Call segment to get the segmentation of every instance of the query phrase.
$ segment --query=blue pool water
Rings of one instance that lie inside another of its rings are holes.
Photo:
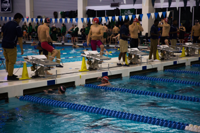
[[[82,61],[81,53],[86,49],[81,47],[79,48],[73,49],[72,46],[56,46],[56,49],[60,50],[61,54],[61,58],[63,63],[71,62]],[[19,45],[17,45],[17,51],[18,49],[17,56],[17,60],[15,66],[15,68],[18,68],[23,67],[23,60],[24,62],[23,56],[33,55],[37,55],[39,54],[38,50],[34,49],[34,47],[29,44],[24,44],[23,47],[24,51],[24,55],[21,55],[21,51]],[[109,54],[108,57],[114,58],[112,57],[118,57],[119,53],[120,52],[116,49],[114,49],[110,48],[112,49],[107,49],[108,52],[112,52],[110,56]],[[2,57],[4,58],[3,54],[3,50],[0,43],[0,57]],[[5,68],[2,66],[0,66],[0,70]],[[27,64],[28,67],[32,66],[30,65],[32,64]],[[61,49],[65,48],[64,49],[64,50]],[[89,48],[88,48],[89,50],[91,49]]]
[[[90,132],[117,133],[125,133],[123,132],[132,133],[149,133],[153,132],[157,133],[164,132],[189,133],[189,131],[178,130],[139,122],[108,117],[99,114],[95,114],[61,108],[51,107],[23,101],[11,98],[9,104],[0,104],[0,132],[4,132],[8,133],[17,132],[25,133],[28,132],[32,133],[39,132],[43,133],[50,132],[48,133],[63,132],[79,132],[86,133]],[[161,98],[120,92],[108,91],[79,86],[75,88],[68,88],[65,95],[61,96],[49,95],[44,95],[44,93],[34,94],[33,96],[41,97],[51,99],[68,102],[85,105],[109,109],[131,113],[179,122],[200,125],[200,106],[199,102],[194,102]],[[200,87],[195,87],[191,85],[186,85],[180,84],[159,82],[144,80],[131,79],[128,77],[123,78],[111,80],[112,87],[124,88],[140,90],[143,90],[188,96],[194,96],[199,97],[200,91]],[[168,76],[162,74],[166,72],[164,72],[145,74],[145,76],[150,76],[166,78],[176,78],[172,76],[174,75]],[[189,92],[184,93],[180,91],[176,92],[174,91],[190,88]],[[182,80],[188,80],[186,79],[182,78],[182,74],[175,74]],[[188,70],[193,70],[193,67],[187,67]],[[98,82],[93,84],[99,84]]]

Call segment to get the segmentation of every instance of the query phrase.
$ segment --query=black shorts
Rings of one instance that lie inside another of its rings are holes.
[[[44,49],[40,50],[39,49],[39,53],[40,55],[43,51],[43,55],[48,55],[48,51]],[[38,44],[38,46],[42,48],[41,45],[40,41]]]
[[[199,36],[193,36],[193,43],[200,43],[200,41],[199,38],[198,40]]]
[[[78,34],[76,33],[72,33],[72,37],[78,37]]]
[[[131,38],[130,43],[130,47],[133,48],[138,48],[138,39],[135,39]]]
[[[179,39],[184,39],[184,32],[180,32],[179,37]]]
[[[165,39],[168,39],[168,37],[162,37],[161,35],[160,41],[162,45],[165,44]]]
[[[117,34],[119,33],[114,33],[115,36],[119,35]]]

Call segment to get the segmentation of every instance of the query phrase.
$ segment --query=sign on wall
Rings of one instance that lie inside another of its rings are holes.
[[[121,15],[131,15],[135,14],[135,9],[121,9]]]
[[[12,0],[1,0],[1,4],[0,2],[1,6],[0,4],[1,8],[1,13],[11,13],[12,11]]]

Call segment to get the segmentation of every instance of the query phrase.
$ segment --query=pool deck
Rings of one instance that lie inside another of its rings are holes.
[[[0,94],[5,93],[7,93],[9,98],[17,96],[21,96],[23,95],[23,91],[27,89],[31,89],[59,84],[65,84],[71,82],[75,82],[75,85],[78,86],[81,84],[85,84],[87,79],[97,78],[98,77],[102,76],[102,74],[108,74],[108,76],[116,75],[119,74],[123,77],[125,77],[130,76],[131,72],[133,72],[155,68],[159,71],[164,69],[165,66],[169,66],[178,64],[185,63],[186,66],[191,65],[191,62],[196,61],[200,61],[200,57],[188,57],[180,58],[177,60],[164,61],[152,62],[147,62],[147,60],[148,56],[143,56],[142,60],[144,63],[138,65],[134,65],[127,67],[117,67],[116,63],[118,62],[118,58],[112,58],[112,59],[108,61],[104,61],[102,65],[102,69],[94,71],[82,72],[78,72],[80,71],[82,62],[64,63],[64,68],[55,68],[49,71],[50,73],[55,74],[57,69],[57,75],[58,73],[57,79],[54,75],[54,77],[42,78],[32,79],[28,80],[12,81],[7,82],[7,72],[4,70],[0,70]],[[17,71],[16,75],[19,75],[19,78],[22,74],[22,68],[15,68],[14,73]],[[28,72],[30,78],[33,73],[30,69],[30,67],[28,67]],[[108,63],[110,68],[108,70]]]

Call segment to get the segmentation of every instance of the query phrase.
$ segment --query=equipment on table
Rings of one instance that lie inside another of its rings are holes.
[[[162,56],[161,59],[167,60],[171,59],[175,57],[175,58],[179,58],[177,57],[179,56],[174,53],[180,53],[180,48],[179,47],[173,48],[167,45],[160,45],[159,47],[158,45],[158,50],[160,50]]]
[[[100,56],[100,53],[96,51],[84,51],[84,53],[80,55],[87,58],[88,59],[87,63],[89,66],[89,70],[96,70],[100,68],[99,65],[100,64],[104,61],[102,60],[110,60],[111,58],[104,56]]]
[[[143,52],[142,52],[137,48],[129,48],[128,51],[129,54],[134,55],[134,58],[129,59],[131,63],[133,63],[137,64],[142,62],[142,56],[145,55],[149,55],[147,53]]]
[[[41,76],[45,76],[45,77],[47,76],[45,72],[47,69],[45,68],[53,67],[61,64],[59,64],[59,63],[48,60],[45,55],[30,55],[32,56],[28,56],[24,58],[24,60],[32,64],[33,66],[31,68],[32,71],[35,71],[35,76],[34,76],[31,78],[36,78]],[[52,58],[54,57],[49,57]],[[61,59],[56,59],[59,60]]]
[[[186,48],[187,56],[190,56],[188,55],[193,56],[198,55],[199,57],[200,51],[200,45],[191,43],[186,43],[183,45],[182,46]]]

